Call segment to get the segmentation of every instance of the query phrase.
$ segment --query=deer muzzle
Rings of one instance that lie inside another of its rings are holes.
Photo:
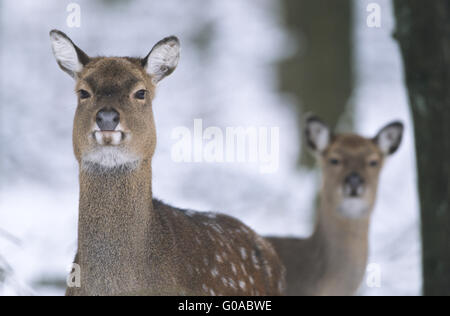
[[[363,178],[361,177],[359,173],[355,172],[352,172],[345,178],[344,183],[344,192],[346,196],[351,197],[359,197],[363,195],[365,186],[365,182]]]

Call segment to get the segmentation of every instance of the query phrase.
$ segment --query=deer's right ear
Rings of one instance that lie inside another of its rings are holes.
[[[52,50],[55,57],[60,68],[74,78],[76,78],[77,74],[81,72],[83,68],[89,61],[89,57],[79,48],[78,48],[66,34],[58,30],[52,30],[50,33],[50,37],[52,46]]]
[[[388,156],[396,152],[400,146],[403,136],[404,130],[404,126],[402,122],[398,121],[391,123],[384,127],[377,135],[373,140],[378,146],[384,155]]]
[[[165,77],[171,74],[177,67],[180,56],[180,42],[178,38],[174,36],[172,36],[163,39],[157,43],[146,57],[142,59],[142,65],[146,70],[151,77],[155,85]]]
[[[330,142],[331,137],[331,133],[329,127],[319,118],[315,116],[308,115],[306,121],[305,135],[308,148],[314,152],[321,153],[327,148]]]

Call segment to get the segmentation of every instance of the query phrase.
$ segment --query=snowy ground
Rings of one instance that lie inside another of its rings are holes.
[[[263,234],[307,236],[312,230],[312,201],[318,184],[315,173],[297,171],[295,163],[300,145],[297,140],[297,123],[293,118],[289,97],[281,95],[277,90],[275,63],[295,49],[282,26],[276,1],[260,0],[256,6],[252,0],[230,1],[131,1],[104,9],[102,2],[80,1],[82,12],[82,24],[80,29],[65,27],[66,3],[61,1],[2,1],[2,16],[0,58],[2,73],[0,100],[0,255],[6,258],[13,271],[0,291],[0,295],[30,294],[47,295],[63,295],[61,288],[46,286],[54,280],[63,279],[76,247],[76,228],[78,192],[77,171],[71,148],[71,128],[76,103],[72,80],[58,68],[51,54],[48,33],[51,28],[59,28],[68,33],[77,44],[89,54],[128,55],[145,55],[157,40],[170,34],[176,34],[182,39],[183,53],[179,69],[161,84],[154,107],[158,133],[158,147],[153,166],[155,196],[177,206],[202,210],[217,210],[236,216]],[[366,25],[365,1],[356,1],[356,57],[358,86],[353,98],[357,111],[358,132],[373,136],[382,125],[393,119],[403,119],[407,124],[407,135],[400,151],[388,163],[382,177],[379,199],[372,226],[370,262],[379,264],[382,269],[382,288],[361,287],[361,295],[420,295],[420,246],[418,232],[418,206],[415,182],[415,166],[412,130],[402,78],[401,62],[396,44],[390,37],[393,25],[389,1],[380,0],[383,10],[383,28],[370,30]],[[171,132],[177,126],[192,127],[195,118],[202,118],[205,126],[276,126],[280,128],[280,169],[276,174],[261,175],[253,164],[176,164],[170,160]],[[2,229],[16,237],[19,241],[2,238]]]

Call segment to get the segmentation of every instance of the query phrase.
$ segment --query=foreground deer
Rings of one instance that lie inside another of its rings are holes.
[[[230,217],[212,213],[204,214],[176,209],[152,199],[151,163],[156,144],[156,133],[152,110],[152,101],[157,83],[162,79],[173,72],[178,63],[180,47],[177,37],[166,38],[156,44],[149,54],[143,59],[125,57],[121,58],[89,57],[62,32],[55,30],[50,32],[53,52],[60,67],[75,79],[78,104],[75,116],[73,134],[74,153],[79,163],[80,196],[79,212],[78,251],[75,261],[81,268],[81,288],[69,288],[67,295],[282,295],[285,286],[282,264],[271,245],[242,223]]]
[[[360,285],[365,273],[368,254],[368,234],[370,219],[376,198],[379,176],[386,158],[397,150],[401,142],[404,126],[398,122],[386,125],[373,140],[355,135],[333,135],[325,124],[317,117],[310,117],[306,123],[306,138],[308,146],[317,154],[322,170],[323,184],[320,194],[320,205],[318,210],[316,227],[312,236],[308,239],[286,238],[270,238],[287,269],[288,295],[354,295]]]

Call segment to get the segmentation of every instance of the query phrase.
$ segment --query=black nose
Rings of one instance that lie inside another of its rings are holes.
[[[114,131],[119,123],[120,121],[120,116],[118,112],[113,109],[105,110],[107,109],[102,109],[97,113],[96,118],[96,122],[101,131]]]
[[[344,181],[346,187],[348,191],[347,193],[352,196],[356,196],[360,195],[364,185],[364,180],[357,172],[353,172],[347,176]]]

